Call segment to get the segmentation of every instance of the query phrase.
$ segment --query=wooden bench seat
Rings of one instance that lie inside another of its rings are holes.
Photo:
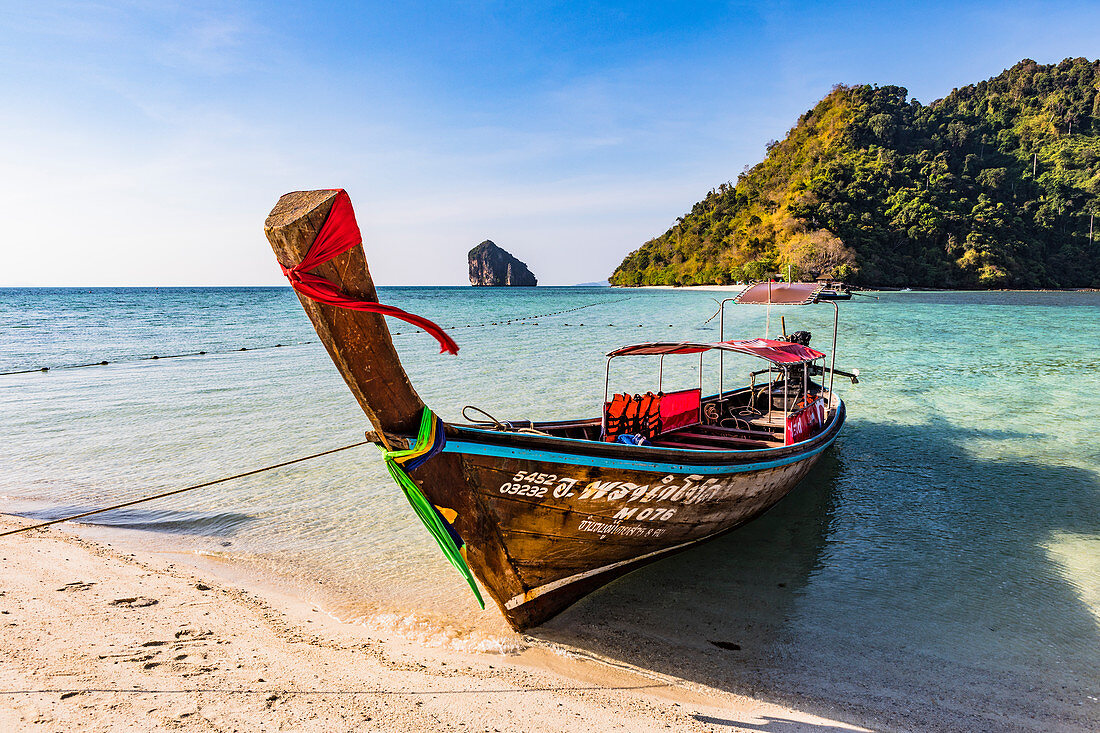
[[[746,436],[755,437],[766,440],[771,440],[775,438],[775,433],[764,430],[756,430],[706,425],[696,425],[689,429],[694,432],[702,432],[710,434],[734,437],[741,436]]]
[[[687,431],[677,432],[660,436],[651,442],[652,445],[660,447],[686,448],[700,450],[741,450],[751,448],[763,448],[774,447],[774,445],[763,441],[745,438],[729,437],[721,437],[694,433]]]

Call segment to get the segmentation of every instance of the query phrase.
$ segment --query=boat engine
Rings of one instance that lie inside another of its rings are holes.
[[[807,367],[804,363],[789,368],[788,374],[794,401],[803,400],[807,397],[803,394],[804,377],[803,372]],[[793,332],[781,340],[808,347],[812,336],[811,332],[802,330]],[[773,390],[772,401],[772,407],[779,410],[783,410],[783,391],[779,390]]]
[[[807,331],[796,331],[783,338],[784,341],[801,345],[808,347],[812,336],[811,332]]]

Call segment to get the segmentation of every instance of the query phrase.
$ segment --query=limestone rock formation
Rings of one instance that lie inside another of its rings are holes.
[[[537,279],[524,264],[490,240],[486,240],[470,250],[468,257],[470,283],[474,286],[537,286]]]

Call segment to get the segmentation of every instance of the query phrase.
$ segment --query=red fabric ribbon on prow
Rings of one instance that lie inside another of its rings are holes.
[[[422,329],[436,339],[441,347],[441,353],[457,354],[459,348],[454,340],[432,321],[392,306],[354,298],[344,293],[332,282],[309,271],[360,244],[362,238],[348,194],[342,189],[338,189],[338,194],[322,227],[301,263],[289,269],[280,263],[281,268],[295,290],[318,302],[342,308],[376,313],[405,321]]]

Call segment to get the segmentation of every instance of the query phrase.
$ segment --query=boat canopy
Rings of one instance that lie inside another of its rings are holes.
[[[659,342],[638,344],[622,347],[607,354],[607,358],[632,355],[654,355],[693,354],[712,350],[731,351],[758,357],[776,364],[789,364],[809,362],[825,357],[825,354],[809,347],[798,344],[761,338],[748,340],[734,340],[711,343],[679,342]]]
[[[786,305],[803,305],[815,303],[818,293],[824,288],[824,283],[818,282],[812,283],[794,282],[790,283],[774,282],[762,282],[748,286],[732,300],[737,304]]]

